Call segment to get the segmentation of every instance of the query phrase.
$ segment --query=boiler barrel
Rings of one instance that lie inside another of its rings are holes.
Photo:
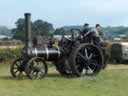
[[[61,53],[59,49],[55,48],[49,48],[45,47],[47,48],[29,48],[27,51],[28,58],[29,57],[41,57],[48,61],[55,61],[61,58]]]

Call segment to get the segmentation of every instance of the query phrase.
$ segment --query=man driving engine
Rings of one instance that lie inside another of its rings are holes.
[[[93,31],[93,40],[94,44],[99,45],[101,41],[100,35],[100,31],[101,27],[100,24],[96,24],[96,25]]]
[[[84,35],[90,30],[89,25],[88,23],[85,23],[83,27],[83,35]]]
[[[96,24],[95,28],[91,29],[93,28],[90,28],[88,23],[86,23],[85,25],[84,23],[83,33],[82,34],[84,37],[84,41],[89,43],[93,43],[92,42],[96,45],[99,45],[101,41],[101,39],[100,34],[101,36],[100,31],[101,27],[100,24]],[[88,38],[90,39],[87,39]]]

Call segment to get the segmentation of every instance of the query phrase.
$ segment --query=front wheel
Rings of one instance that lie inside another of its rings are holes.
[[[25,60],[24,62],[22,58],[19,58],[17,59],[12,63],[10,67],[10,71],[13,77],[22,77],[26,75],[25,70],[24,72],[26,63]]]
[[[42,79],[47,75],[48,69],[46,62],[45,63],[44,59],[37,57],[30,59],[26,67],[26,71],[27,75],[30,79]]]

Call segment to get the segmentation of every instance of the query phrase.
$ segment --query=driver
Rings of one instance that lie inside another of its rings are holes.
[[[101,41],[100,35],[100,31],[101,27],[100,24],[96,24],[95,28],[93,30],[93,38],[94,44],[99,45]]]
[[[84,27],[82,32],[84,33],[82,34],[84,38],[83,37],[84,42],[86,42],[90,43],[92,39],[91,40],[92,36],[91,33],[92,29],[90,28],[88,23],[85,23],[83,27]]]
[[[93,44],[98,45],[100,44],[101,40],[100,36],[101,38],[100,34],[100,30],[101,28],[100,24],[96,24],[95,28],[91,29],[90,27],[89,29],[89,24],[86,23],[84,26],[84,31],[83,29],[84,37],[84,41],[86,41],[90,43],[94,42],[93,43]],[[88,40],[87,38],[88,36]]]
[[[82,33],[83,36],[90,30],[89,25],[88,23],[85,23],[83,27],[83,35]]]

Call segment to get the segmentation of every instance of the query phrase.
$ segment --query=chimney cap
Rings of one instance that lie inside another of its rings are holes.
[[[31,15],[31,13],[24,13],[24,15]]]

